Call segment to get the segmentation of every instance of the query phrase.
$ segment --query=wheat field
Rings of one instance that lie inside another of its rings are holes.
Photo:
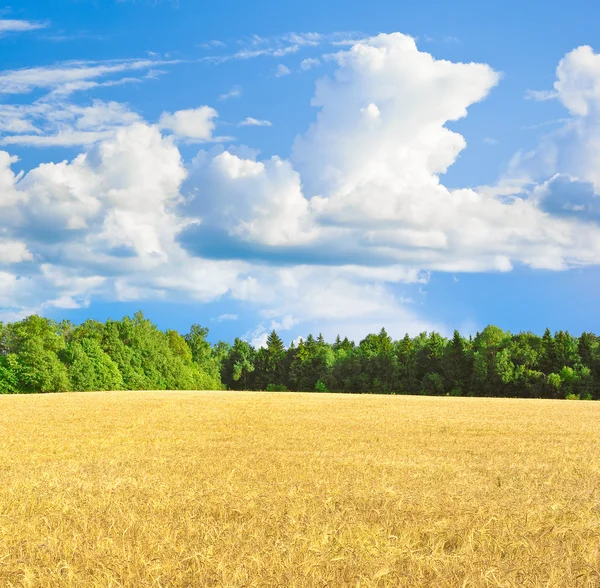
[[[0,397],[0,586],[229,586],[363,586],[600,586],[600,403],[593,402],[318,394],[203,392],[113,392]]]

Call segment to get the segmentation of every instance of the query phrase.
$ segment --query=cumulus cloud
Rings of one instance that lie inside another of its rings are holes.
[[[201,153],[195,160],[185,189],[197,195],[188,205],[185,213],[200,217],[203,221],[199,227],[202,231],[205,225],[211,233],[221,232],[234,238],[269,245],[277,245],[300,242],[307,239],[309,203],[302,194],[300,177],[288,161],[275,157],[263,162],[243,158],[226,151],[216,154]]]
[[[95,110],[73,112],[69,125],[80,132],[100,132],[104,123],[111,133],[68,162],[42,164],[24,174],[13,173],[14,157],[0,151],[0,245],[5,244],[0,276],[2,301],[20,301],[9,311],[86,303],[94,296],[131,300],[140,298],[212,300],[223,295],[257,304],[263,319],[256,341],[275,323],[292,334],[319,322],[328,337],[339,331],[357,336],[391,323],[398,325],[398,333],[442,327],[421,319],[413,306],[392,292],[389,284],[426,282],[431,271],[509,271],[517,263],[550,270],[600,262],[599,127],[596,54],[577,49],[560,62],[554,91],[573,119],[543,141],[536,153],[517,156],[510,169],[530,182],[527,188],[515,181],[511,197],[494,190],[448,189],[441,178],[467,144],[460,134],[447,128],[447,123],[465,117],[471,105],[484,99],[500,78],[488,65],[437,60],[406,35],[392,34],[368,39],[330,57],[337,70],[318,81],[312,103],[316,110],[314,123],[294,141],[289,159],[276,156],[260,160],[258,152],[242,148],[202,150],[186,165],[174,140],[211,141],[217,112],[208,106],[163,114],[158,125],[146,124],[123,109],[102,103]]]
[[[517,152],[500,183],[517,185],[520,183],[523,189],[532,189],[539,184],[543,188],[545,183],[559,173],[563,178],[557,183],[564,184],[566,176],[572,178],[574,182],[588,182],[592,184],[596,193],[600,193],[600,98],[600,55],[595,53],[590,46],[581,46],[566,54],[557,66],[554,88],[550,91],[569,112],[569,117],[550,122],[559,127],[544,136],[536,148],[528,152]],[[580,186],[574,184],[573,193],[580,193]],[[563,185],[561,192],[566,193]]]
[[[202,142],[212,140],[212,133],[215,127],[215,118],[219,117],[216,110],[208,106],[202,106],[198,108],[177,111],[173,113],[163,113],[160,119],[159,124],[161,128],[171,130],[176,136],[190,140]]]
[[[569,110],[573,114],[583,116],[591,114],[597,114],[597,108],[600,103],[600,55],[596,54],[590,46],[582,46],[570,52],[562,59],[557,68],[557,79],[554,85],[558,98]]]
[[[24,261],[31,260],[32,256],[27,247],[25,242],[0,238],[0,264],[16,263]]]
[[[190,251],[218,257],[217,249],[239,259],[293,264],[313,262],[332,266],[355,262],[365,265],[399,265],[429,270],[458,271],[509,271],[517,261],[535,267],[564,268],[575,258],[587,263],[599,259],[596,227],[583,227],[564,216],[550,216],[531,199],[504,200],[472,190],[448,190],[439,179],[466,145],[463,136],[446,128],[445,123],[464,117],[470,105],[484,98],[500,77],[487,65],[454,63],[435,60],[430,54],[419,51],[413,39],[400,34],[380,36],[332,56],[339,66],[333,77],[320,79],[312,104],[319,108],[316,122],[295,143],[290,162],[277,158],[261,162],[224,152],[204,155],[186,184],[198,193],[190,208],[204,223],[186,230],[183,241]]]
[[[176,242],[176,234],[192,220],[181,218],[174,209],[181,199],[180,186],[186,174],[180,153],[170,137],[162,136],[157,127],[142,123],[134,123],[117,131],[108,139],[101,141],[69,162],[43,164],[26,173],[15,174],[10,167],[17,160],[0,150],[0,269],[2,276],[0,299],[5,315],[16,316],[22,312],[40,312],[49,307],[72,307],[84,305],[93,297],[122,300],[175,297],[199,300],[210,300],[229,291],[243,273],[245,266],[239,262],[199,260],[190,257]]]

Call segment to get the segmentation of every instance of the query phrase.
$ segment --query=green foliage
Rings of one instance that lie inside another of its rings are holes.
[[[70,390],[70,385],[67,368],[59,359],[55,352],[44,347],[44,340],[36,338],[24,341],[16,357],[15,375],[19,383],[19,390],[26,393],[49,392],[63,392]]]
[[[431,395],[439,395],[443,394],[444,390],[443,379],[441,375],[437,373],[433,372],[428,372],[423,378],[421,385],[421,390],[422,394]]]
[[[316,339],[310,334],[305,341],[300,340],[297,348],[293,351],[289,362],[288,375],[289,382],[292,387],[297,390],[308,391],[313,391],[318,381],[326,382],[332,379],[332,368],[336,359],[336,354],[332,347],[326,343],[321,335]],[[337,351],[343,355],[344,352],[340,346]]]
[[[18,371],[18,367],[17,356],[14,354],[9,354],[5,356],[0,355],[0,394],[17,393],[19,392],[19,383],[17,375]]]
[[[274,329],[269,335],[266,342],[266,347],[262,347],[257,351],[254,365],[255,367],[255,385],[260,389],[265,389],[270,385],[285,385],[287,378],[284,368],[284,361],[286,354],[284,343]]]
[[[255,351],[249,343],[238,338],[236,338],[233,345],[223,359],[222,362],[221,374],[223,383],[230,389],[241,390],[252,388],[252,376],[255,370]]]
[[[29,392],[41,392],[134,389],[221,389],[220,372],[220,357],[215,357],[213,350],[205,338],[208,331],[194,324],[189,342],[175,331],[162,332],[139,312],[132,318],[126,317],[119,321],[108,320],[105,324],[90,320],[78,326],[65,321],[59,324],[38,316],[31,316],[19,322],[0,326],[0,393]],[[229,349],[218,347],[222,358]]]
[[[269,334],[265,346],[258,349],[238,337],[232,345],[221,341],[212,346],[208,339],[208,329],[197,324],[184,336],[173,330],[161,331],[140,312],[131,317],[103,322],[89,320],[77,326],[67,320],[60,323],[34,315],[16,323],[0,324],[0,394],[123,389],[253,389],[273,391],[336,391],[364,393],[451,395],[600,399],[600,340],[592,333],[583,333],[578,339],[565,331],[545,331],[542,337],[529,333],[512,334],[492,325],[468,340],[456,330],[450,340],[435,332],[410,336],[394,341],[384,329],[366,336],[357,344],[340,336],[330,345],[320,333],[316,338],[310,335],[287,348],[275,330]]]
[[[120,372],[118,366],[104,350],[96,339],[85,338],[80,341],[75,341],[70,344],[65,354],[67,358],[70,380],[73,389],[81,391],[102,390],[119,390],[124,389],[124,382]]]
[[[328,389],[324,382],[320,380],[318,380],[315,385],[315,391],[318,392],[324,393],[328,392]]]
[[[266,391],[269,392],[287,392],[288,388],[284,385],[280,384],[268,384],[266,387]]]

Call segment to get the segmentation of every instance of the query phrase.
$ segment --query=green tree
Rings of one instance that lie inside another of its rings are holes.
[[[284,385],[287,378],[283,370],[283,361],[286,354],[285,345],[274,329],[272,330],[267,339],[266,346],[259,349],[256,355],[255,367],[256,371],[256,383],[259,389],[266,390],[268,385]]]
[[[222,378],[223,382],[228,388],[236,390],[247,390],[252,388],[252,376],[255,369],[255,350],[249,343],[237,337],[226,358],[223,363],[222,372]]]
[[[455,329],[452,340],[444,348],[442,360],[442,366],[447,392],[453,392],[454,395],[459,395],[468,394],[473,366],[473,358],[469,342],[461,336],[459,332]]]

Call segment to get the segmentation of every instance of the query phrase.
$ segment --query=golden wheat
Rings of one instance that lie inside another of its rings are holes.
[[[600,586],[600,403],[589,402],[318,394],[197,392],[119,392],[1,397],[0,407],[0,586],[331,586]]]

